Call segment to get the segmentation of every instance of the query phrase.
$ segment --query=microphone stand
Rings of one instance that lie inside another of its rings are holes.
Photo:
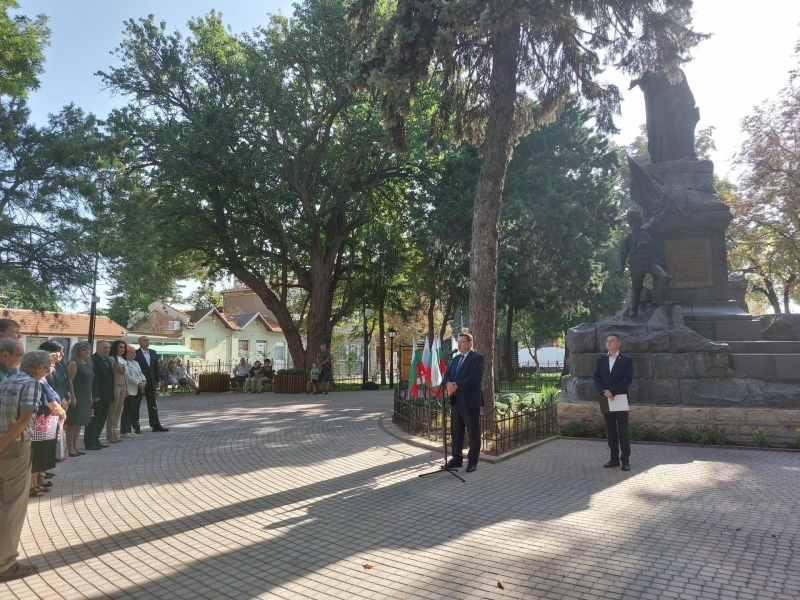
[[[444,459],[444,463],[438,470],[418,475],[420,477],[447,472],[463,482],[467,483],[462,477],[457,474],[458,469],[454,469],[447,466],[448,460],[447,435],[447,427],[446,422],[447,422],[445,406],[445,395],[443,391],[440,402],[442,419],[442,436]]]

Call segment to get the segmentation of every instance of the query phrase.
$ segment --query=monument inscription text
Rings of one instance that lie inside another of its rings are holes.
[[[692,288],[713,287],[711,240],[707,238],[684,238],[684,239],[665,240],[665,253],[666,263],[672,273],[671,288]]]

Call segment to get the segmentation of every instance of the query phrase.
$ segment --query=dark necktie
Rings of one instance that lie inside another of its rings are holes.
[[[456,370],[454,375],[454,379],[458,374],[460,369],[465,359],[466,355],[461,355],[461,357],[457,365]]]
[[[111,366],[109,361],[108,358],[103,358],[103,360],[106,366],[109,370],[111,370]]]

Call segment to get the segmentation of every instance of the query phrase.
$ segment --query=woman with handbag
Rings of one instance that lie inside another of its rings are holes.
[[[66,417],[66,413],[61,406],[61,400],[57,392],[47,383],[46,378],[42,378],[42,384],[43,395],[40,399],[40,406],[34,418],[34,432],[31,444],[31,480],[29,497],[33,498],[42,496],[45,491],[49,491],[53,484],[44,477],[44,471],[55,467],[58,423],[59,419]],[[55,369],[55,364],[60,353],[56,352],[50,354],[51,360],[50,368],[51,372]]]
[[[55,367],[46,378],[47,382],[59,397],[62,409],[66,412],[69,406],[71,398],[70,388],[66,365],[63,361],[64,355],[64,345],[57,339],[51,339],[41,344],[38,349],[58,355],[58,359],[55,363]],[[65,419],[59,419],[57,435],[57,439],[56,462],[66,460],[67,456],[66,441],[64,433],[64,429]],[[48,478],[53,475],[44,474]]]

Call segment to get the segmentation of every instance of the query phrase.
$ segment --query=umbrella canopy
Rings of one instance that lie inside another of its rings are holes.
[[[195,355],[195,351],[188,347],[183,345],[151,345],[150,348],[162,356],[187,356],[191,357]],[[133,346],[137,349],[139,348],[139,344],[128,344]]]

